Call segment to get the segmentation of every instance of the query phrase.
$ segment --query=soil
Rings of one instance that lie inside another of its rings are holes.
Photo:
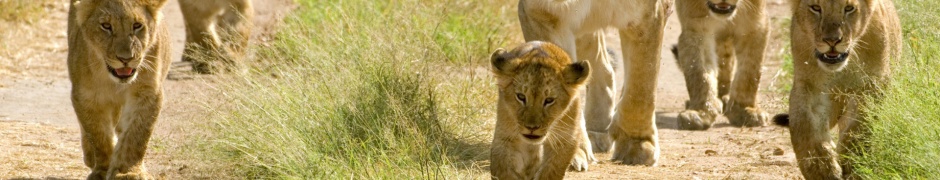
[[[33,23],[9,23],[0,21],[2,27],[13,27],[0,32],[0,179],[83,179],[88,172],[81,160],[79,129],[69,98],[70,85],[65,65],[67,49],[66,31],[67,2],[56,2],[43,5],[49,13]],[[740,128],[732,126],[723,118],[712,128],[706,131],[689,131],[677,130],[676,116],[684,107],[684,103],[688,98],[683,77],[668,49],[676,43],[681,30],[677,17],[673,15],[669,20],[666,29],[657,94],[657,123],[661,153],[658,167],[617,165],[605,160],[611,158],[609,153],[596,154],[602,161],[590,167],[589,171],[568,173],[568,179],[801,179],[789,141],[789,131],[785,128],[770,126],[751,128]],[[181,15],[176,1],[172,0],[164,10],[172,36],[174,69],[165,87],[167,101],[145,162],[151,174],[161,179],[217,179],[226,175],[200,164],[212,164],[205,162],[191,162],[169,152],[188,137],[199,135],[183,130],[208,117],[200,111],[204,106],[191,100],[205,96],[206,87],[203,81],[188,72],[185,63],[179,62],[185,37]],[[760,97],[761,107],[771,114],[782,112],[784,105],[776,78],[781,64],[780,56],[785,42],[775,41],[786,35],[780,31],[790,12],[785,0],[768,0],[769,9],[774,25],[768,59],[764,63]],[[265,0],[253,2],[256,10],[254,43],[264,43],[285,14],[294,6],[290,0]],[[619,50],[619,40],[612,30],[608,42],[611,49]]]

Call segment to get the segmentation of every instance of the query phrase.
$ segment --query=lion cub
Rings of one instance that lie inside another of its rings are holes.
[[[793,66],[793,85],[790,94],[789,116],[781,114],[774,118],[775,123],[790,126],[791,140],[801,172],[806,179],[855,179],[851,163],[846,159],[840,159],[838,154],[855,153],[865,148],[859,144],[859,134],[866,134],[863,123],[867,122],[862,106],[879,96],[877,88],[886,84],[889,76],[890,64],[901,56],[901,29],[900,22],[893,4],[890,0],[792,0],[793,16],[791,27]],[[840,130],[838,148],[832,141],[828,130],[838,124]]]
[[[560,179],[564,177],[568,164],[572,161],[574,170],[586,170],[588,162],[594,159],[581,113],[582,103],[580,92],[589,78],[591,69],[587,61],[573,63],[563,49],[551,43],[533,41],[520,46],[508,52],[500,49],[493,53],[491,60],[499,89],[498,107],[496,128],[491,151],[491,171],[493,179]]]
[[[68,65],[69,77],[72,84],[71,100],[81,128],[81,139],[85,165],[92,169],[86,179],[151,179],[144,168],[143,161],[149,140],[162,108],[163,95],[162,82],[166,78],[170,62],[168,34],[161,11],[167,0],[71,0],[68,21]]]
[[[677,13],[682,26],[682,30],[678,45],[672,50],[684,75],[690,99],[686,104],[686,109],[678,115],[679,128],[687,130],[705,130],[710,128],[719,114],[724,113],[732,125],[743,127],[763,126],[768,118],[765,112],[758,107],[757,95],[761,74],[761,64],[765,57],[769,31],[765,8],[765,0],[710,0],[686,1],[676,1]]]

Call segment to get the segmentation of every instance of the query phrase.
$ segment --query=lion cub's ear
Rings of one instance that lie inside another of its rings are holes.
[[[142,4],[146,6],[149,13],[153,15],[155,22],[159,23],[162,22],[163,17],[163,13],[161,11],[164,6],[167,2],[169,0],[142,0]]]
[[[575,63],[569,64],[563,71],[563,76],[565,80],[568,85],[581,85],[587,82],[591,73],[591,70],[588,61],[581,61]]]
[[[82,25],[89,17],[91,13],[91,12],[96,11],[95,10],[100,2],[100,0],[82,0],[80,1],[74,1],[71,5],[72,7],[75,11],[75,18],[77,25]]]
[[[519,60],[517,59],[511,54],[505,50],[500,48],[495,51],[491,56],[491,62],[494,68],[493,72],[499,76],[508,76],[514,74],[513,72],[518,66]]]

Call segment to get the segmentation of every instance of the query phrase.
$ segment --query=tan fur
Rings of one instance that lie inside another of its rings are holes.
[[[734,126],[763,126],[769,117],[757,106],[757,94],[761,71],[761,64],[764,60],[769,31],[764,0],[716,0],[700,1],[686,0],[676,2],[677,10],[682,27],[682,33],[679,39],[677,59],[680,68],[684,73],[690,98],[686,105],[687,110],[681,112],[678,118],[681,129],[694,130],[704,130],[711,127],[719,113],[723,111]],[[732,8],[726,9],[717,9],[723,3]]]
[[[563,179],[570,162],[576,162],[572,168],[580,171],[587,169],[588,158],[584,155],[593,156],[589,147],[585,150],[578,148],[583,145],[588,144],[584,125],[581,115],[581,97],[582,85],[588,80],[591,70],[588,62],[573,63],[562,49],[550,43],[534,41],[518,47],[508,52],[499,48],[492,56],[492,62],[499,88],[499,92],[496,128],[491,151],[491,171],[493,179]]]
[[[245,56],[246,50],[253,26],[252,21],[254,14],[253,6],[250,0],[179,0],[180,8],[186,23],[187,35],[187,45],[184,52],[183,60],[192,62],[194,71],[201,73],[214,73],[221,70],[237,71],[244,64],[240,63]]]
[[[661,43],[666,20],[671,12],[672,0],[650,0],[634,1],[612,0],[519,0],[519,17],[526,41],[547,41],[558,45],[578,61],[588,61],[592,67],[592,80],[586,87],[586,102],[584,112],[591,144],[595,152],[606,152],[614,142],[612,160],[626,164],[655,165],[659,155],[658,138],[654,118],[656,80],[659,72]],[[613,71],[605,46],[603,28],[612,27],[619,29],[626,72],[625,84],[619,106],[615,106]]]
[[[901,35],[899,21],[893,3],[889,0],[793,0],[793,18],[791,35],[794,70],[794,81],[790,96],[790,107],[789,111],[791,139],[800,169],[806,179],[838,179],[843,178],[854,179],[850,162],[844,159],[840,161],[828,131],[834,125],[840,125],[840,140],[837,153],[852,153],[858,150],[859,134],[865,133],[862,123],[866,122],[864,113],[860,108],[872,99],[862,98],[867,96],[878,97],[877,87],[884,85],[889,75],[891,61],[895,61],[901,54]],[[833,61],[826,63],[823,58],[817,56],[816,52],[829,52],[834,49],[838,53],[848,53],[846,60],[839,62]],[[854,11],[847,11],[848,6],[854,7]],[[818,11],[811,10],[818,5]]]
[[[160,10],[167,0],[147,0],[135,1],[113,0],[73,0],[69,10],[68,29],[69,46],[68,59],[69,76],[72,83],[72,102],[80,124],[85,165],[93,170],[87,179],[150,179],[143,165],[143,160],[152,131],[162,108],[163,93],[161,83],[166,78],[169,62],[168,52],[169,48],[167,31],[163,23]],[[108,69],[124,67],[136,68],[131,77],[119,78]],[[139,23],[139,29],[135,29],[135,23]]]

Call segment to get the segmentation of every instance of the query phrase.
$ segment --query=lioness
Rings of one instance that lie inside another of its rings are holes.
[[[791,35],[794,72],[793,84],[790,96],[789,115],[778,115],[774,121],[779,124],[789,124],[792,141],[800,169],[806,179],[831,179],[854,178],[850,162],[842,159],[840,164],[828,130],[836,125],[840,126],[840,131],[838,153],[853,153],[859,149],[858,142],[864,133],[865,113],[860,107],[873,100],[863,97],[879,97],[877,88],[886,84],[889,74],[891,61],[895,61],[901,54],[901,34],[899,20],[893,4],[890,0],[792,0],[793,16]]]
[[[562,179],[570,162],[575,161],[573,168],[577,170],[586,170],[588,158],[593,159],[582,119],[580,91],[588,79],[591,71],[588,61],[573,62],[561,48],[550,43],[534,41],[520,46],[508,52],[500,49],[493,53],[491,60],[499,91],[496,128],[491,151],[491,173],[494,179]],[[587,149],[578,148],[586,145]]]
[[[577,61],[589,61],[592,69],[592,80],[586,88],[585,120],[594,152],[606,152],[611,146],[611,138],[614,143],[612,160],[625,164],[655,165],[659,155],[658,137],[654,119],[656,82],[660,64],[660,53],[664,28],[667,17],[671,12],[672,0],[647,0],[635,1],[613,0],[520,0],[518,6],[519,17],[523,33],[526,41],[546,41],[556,44]],[[626,71],[625,85],[616,113],[612,112],[614,108],[614,91],[613,70],[605,47],[603,28],[614,27],[620,30],[619,34],[622,41],[623,60]]]
[[[198,73],[209,74],[225,69],[239,69],[240,63],[244,57],[251,33],[254,11],[250,0],[179,0],[180,8],[184,18],[187,31],[186,45],[182,61],[189,61],[193,63],[193,70]]]
[[[169,60],[169,49],[167,29],[162,21],[163,17],[161,9],[167,0],[72,0],[69,11],[68,24],[68,67],[72,88],[71,100],[81,128],[82,144],[85,165],[93,169],[86,179],[150,179],[142,163],[152,131],[162,109],[163,93],[161,83],[167,76]]]
[[[680,129],[693,130],[704,130],[710,128],[718,114],[723,111],[733,126],[764,126],[768,116],[757,105],[757,94],[761,71],[761,64],[764,59],[769,32],[764,0],[683,0],[676,2],[677,10],[682,27],[682,33],[679,38],[679,44],[673,48],[679,67],[683,72],[690,98],[686,105],[686,110],[680,113],[678,117]]]

